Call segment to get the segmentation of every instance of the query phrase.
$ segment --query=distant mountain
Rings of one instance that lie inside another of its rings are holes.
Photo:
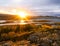
[[[35,15],[31,16],[27,16],[30,18],[28,19],[32,19],[43,18],[55,18],[60,19],[60,14],[56,14],[50,13],[44,13],[46,14],[42,14],[38,16],[33,16]],[[0,20],[20,20],[20,17],[18,15],[14,15],[6,14],[0,14]],[[58,16],[58,17],[57,18],[57,16]]]
[[[41,12],[40,15],[45,16],[56,16],[60,17],[60,13],[54,12]]]
[[[16,15],[4,14],[0,14],[0,20],[16,20],[20,18]]]
[[[60,14],[54,14],[54,16],[56,16],[60,17]]]

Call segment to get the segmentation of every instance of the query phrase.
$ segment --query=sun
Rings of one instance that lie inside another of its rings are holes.
[[[27,17],[33,14],[28,10],[22,9],[21,9],[12,9],[10,14],[16,15],[23,19],[24,18],[29,18]]]
[[[17,15],[22,19],[26,18],[28,14],[27,12],[21,11],[16,13],[18,14]]]
[[[16,13],[22,18],[25,18],[27,15],[27,13],[21,11],[21,12]]]

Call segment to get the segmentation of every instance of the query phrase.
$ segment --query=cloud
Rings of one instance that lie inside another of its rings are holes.
[[[58,5],[59,6],[53,5],[49,5],[51,6],[46,6],[36,7],[30,8],[31,11],[36,14],[40,14],[45,13],[43,14],[48,13],[60,13],[60,6]]]
[[[17,3],[23,1],[21,0],[10,0],[14,3]]]
[[[44,5],[42,6],[49,5],[53,5],[60,4],[60,0],[0,0],[0,6],[4,6],[8,5],[9,6],[31,6],[32,7],[37,6],[35,7],[40,6]]]
[[[60,0],[50,0],[51,3],[56,5],[60,5]]]
[[[12,9],[14,8],[17,8],[24,7],[32,11],[33,12],[39,13],[40,12],[60,12],[60,0],[0,0],[0,7],[3,6],[5,6],[3,7],[4,9],[9,11],[11,9],[8,9],[9,8],[13,8]],[[9,7],[7,8],[4,7]]]

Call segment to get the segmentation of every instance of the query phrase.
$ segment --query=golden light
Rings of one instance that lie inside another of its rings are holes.
[[[21,11],[21,12],[16,13],[22,18],[25,18],[27,15],[27,13]]]
[[[24,19],[22,18],[26,18],[26,17],[29,13],[24,10],[19,10],[13,9],[11,13],[12,14],[17,15],[21,18]]]
[[[26,24],[24,20],[21,20],[20,23],[22,25]]]
[[[24,20],[21,20],[20,23],[24,23]]]
[[[29,11],[24,9],[12,9],[10,14],[17,15],[22,19],[24,19],[33,14]]]

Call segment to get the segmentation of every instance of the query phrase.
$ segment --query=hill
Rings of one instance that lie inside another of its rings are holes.
[[[14,15],[6,14],[0,14],[0,20],[19,20],[21,18],[17,15]],[[29,16],[26,18],[33,19],[43,18],[47,19],[49,18],[52,19],[60,19],[60,17],[54,16],[46,16],[41,15],[37,16]]]

